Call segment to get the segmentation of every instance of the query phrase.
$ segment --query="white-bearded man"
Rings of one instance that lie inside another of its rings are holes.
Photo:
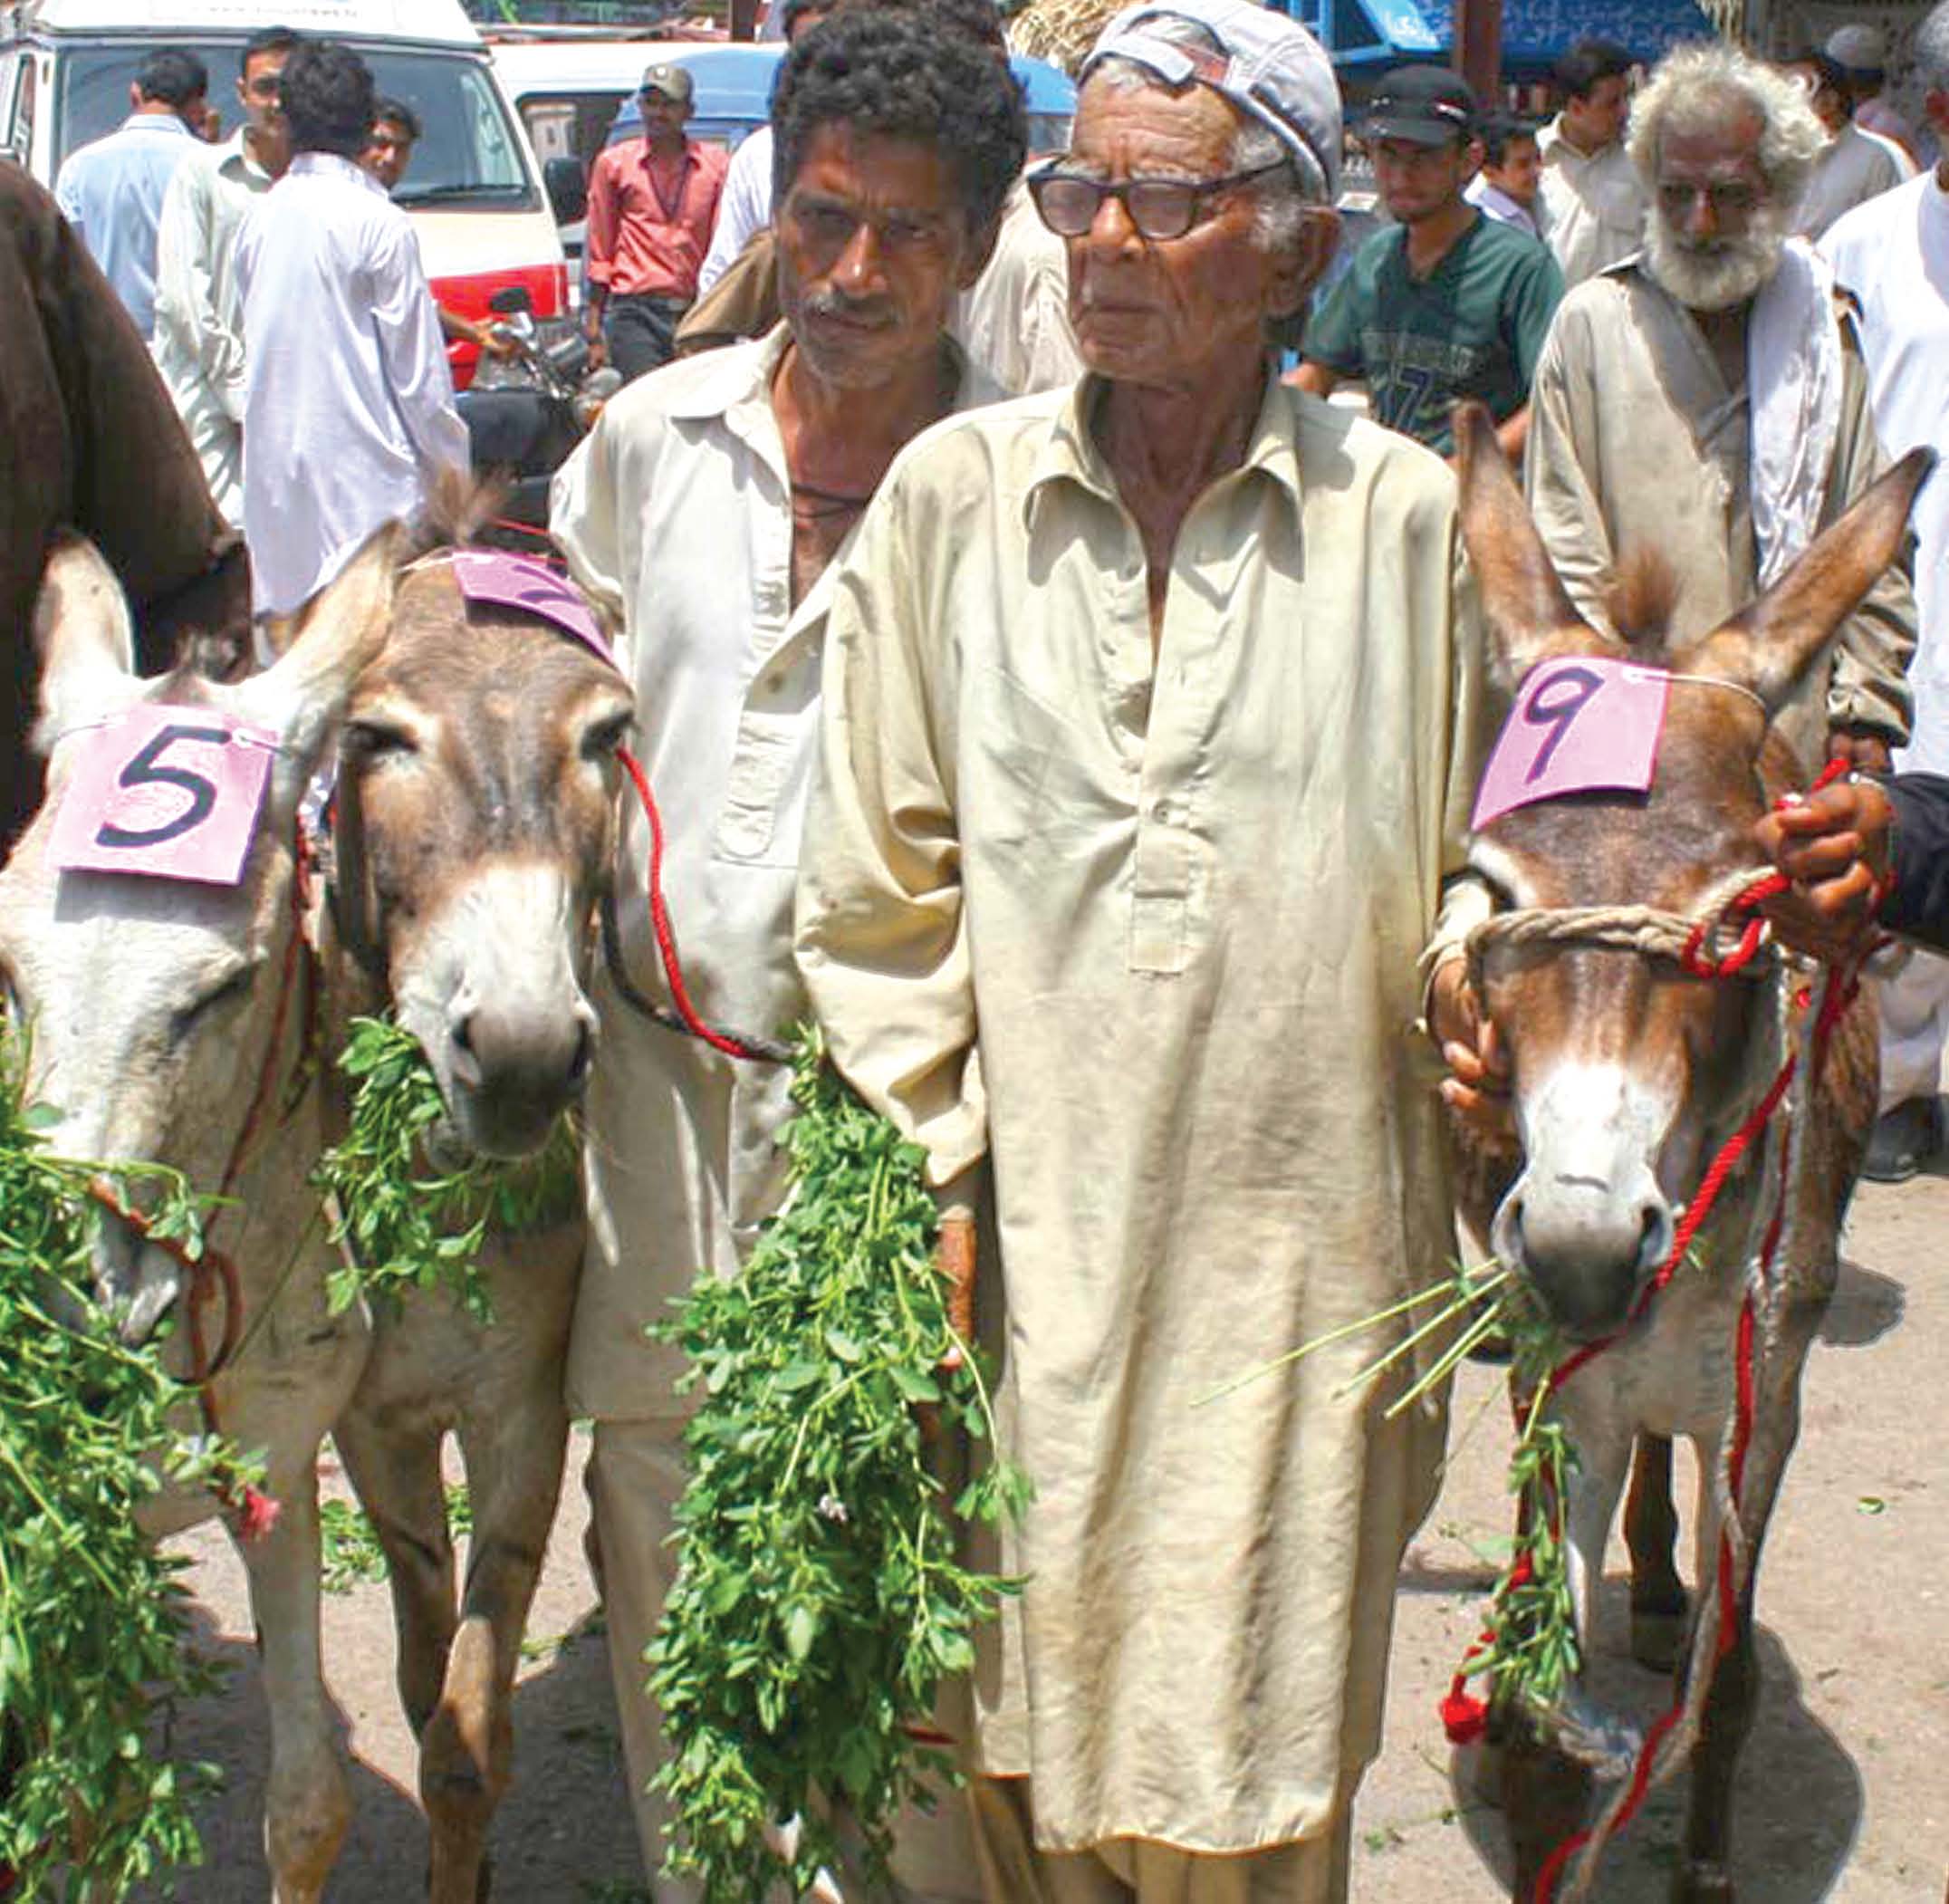
[[[1529,497],[1545,543],[1579,611],[1606,627],[1621,559],[1635,548],[1661,553],[1676,583],[1674,626],[1698,630],[1727,617],[1782,572],[1884,467],[1854,331],[1836,314],[1830,273],[1805,244],[1786,236],[1824,134],[1799,87],[1730,48],[1715,45],[1683,48],[1662,63],[1634,103],[1627,144],[1651,197],[1644,250],[1573,290],[1560,307],[1534,379],[1527,466]],[[1836,753],[1862,767],[1883,767],[1907,735],[1911,703],[1904,674],[1915,643],[1914,600],[1906,576],[1891,571],[1844,627],[1831,671],[1783,716],[1781,727],[1809,769]]]

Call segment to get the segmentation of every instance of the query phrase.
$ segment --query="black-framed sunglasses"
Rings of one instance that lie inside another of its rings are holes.
[[[1026,182],[1040,216],[1050,231],[1065,237],[1080,237],[1090,231],[1106,197],[1119,199],[1129,220],[1142,236],[1154,241],[1170,241],[1186,236],[1202,218],[1208,202],[1226,190],[1279,169],[1288,163],[1283,158],[1245,170],[1205,180],[1138,178],[1114,183],[1051,167],[1029,176]]]

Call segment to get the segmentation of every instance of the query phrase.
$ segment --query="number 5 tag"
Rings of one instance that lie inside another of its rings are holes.
[[[1599,790],[1642,792],[1651,786],[1665,716],[1669,678],[1663,671],[1614,659],[1578,657],[1540,663],[1525,678],[1483,775],[1471,823],[1476,831],[1515,808],[1569,793]]]
[[[88,736],[53,823],[51,860],[61,870],[118,871],[212,884],[235,885],[241,880],[277,743],[271,733],[241,726],[209,708],[142,703]]]

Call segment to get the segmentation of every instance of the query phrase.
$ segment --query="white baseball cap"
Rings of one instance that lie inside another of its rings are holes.
[[[1138,0],[1110,19],[1078,74],[1080,87],[1101,61],[1113,57],[1133,61],[1174,87],[1195,82],[1206,86],[1270,129],[1301,160],[1301,171],[1319,170],[1329,203],[1337,196],[1342,126],[1339,89],[1330,61],[1315,38],[1291,18],[1249,0]],[[1168,18],[1181,18],[1205,28],[1217,43],[1217,51],[1182,45],[1146,30],[1151,23]]]

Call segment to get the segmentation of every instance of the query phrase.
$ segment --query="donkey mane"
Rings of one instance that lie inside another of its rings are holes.
[[[1671,624],[1678,592],[1677,577],[1669,561],[1656,549],[1642,546],[1627,551],[1605,595],[1606,611],[1611,624],[1637,660],[1661,666],[1671,665]]]

